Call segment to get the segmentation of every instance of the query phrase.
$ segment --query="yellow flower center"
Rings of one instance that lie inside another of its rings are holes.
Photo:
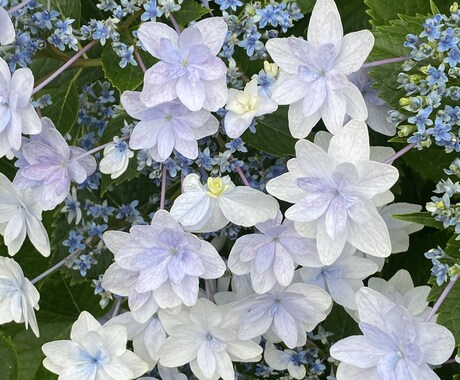
[[[227,185],[223,186],[222,180],[220,177],[212,178],[214,177],[209,177],[207,182],[208,186],[208,191],[207,193],[208,195],[216,198],[226,191],[228,187]]]

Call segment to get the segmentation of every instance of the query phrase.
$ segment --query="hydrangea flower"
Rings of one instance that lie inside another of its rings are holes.
[[[41,215],[42,211],[36,202],[30,189],[20,190],[15,189],[6,176],[0,173],[0,232],[3,236],[4,242],[8,249],[8,254],[12,256],[18,252],[22,245],[27,235],[34,246],[43,256],[48,257],[50,254],[50,243],[48,234],[41,221],[42,217]]]
[[[8,45],[13,43],[15,39],[15,31],[14,26],[10,17],[7,11],[2,7],[0,7],[0,45]]]
[[[22,269],[19,264],[12,259],[0,256],[0,325],[6,323],[13,321],[17,323],[24,322],[27,330],[29,325],[36,336],[39,337],[39,331],[34,309],[38,311],[39,307],[38,302],[40,298],[40,294],[33,284],[24,276]]]
[[[286,288],[277,287],[262,295],[254,294],[236,303],[234,307],[240,314],[240,324],[237,335],[241,339],[251,339],[264,334],[269,341],[276,343],[282,340],[289,349],[306,344],[306,331],[312,331],[318,323],[326,318],[326,311],[331,307],[331,298],[325,291],[314,285],[295,283]]]
[[[364,122],[352,120],[331,139],[327,153],[318,146],[308,140],[299,140],[296,144],[296,158],[289,160],[287,166],[290,171],[267,182],[267,191],[282,200],[294,203],[285,213],[286,218],[294,220],[297,231],[306,237],[316,237],[318,253],[323,264],[330,265],[339,257],[347,241],[356,248],[368,254],[379,257],[385,257],[391,254],[391,245],[387,226],[375,207],[388,202],[386,197],[382,197],[398,179],[398,170],[391,166],[370,160],[369,138],[367,128]]]
[[[404,307],[409,312],[411,316],[417,318],[421,321],[424,319],[431,309],[428,305],[427,299],[431,289],[428,285],[414,287],[414,285],[410,274],[407,270],[401,269],[387,281],[378,277],[373,277],[368,280],[368,287],[380,293],[395,303]]]
[[[188,310],[184,309],[178,314],[169,313],[162,310],[159,314],[161,320],[169,336],[160,349],[160,364],[167,367],[178,367],[190,363],[191,371],[200,379],[216,379],[220,377],[225,380],[234,380],[235,374],[232,361],[257,362],[261,359],[262,348],[256,343],[250,340],[244,340],[237,337],[238,321],[238,315],[228,306],[217,306],[207,299],[200,298],[195,305]]]
[[[128,144],[124,141],[120,140],[118,136],[113,137],[113,142],[104,148],[104,156],[100,163],[99,167],[101,172],[105,174],[110,174],[112,179],[118,178],[120,176],[125,172],[127,168],[129,163],[129,159],[133,157],[135,153],[128,149]]]
[[[170,27],[162,23],[154,22],[148,22],[141,25],[138,32],[139,39],[148,52],[160,60],[145,73],[143,90],[140,96],[141,101],[148,107],[153,107],[167,101],[171,101],[178,97],[181,102],[191,111],[198,111],[203,108],[214,112],[225,105],[227,97],[226,75],[227,71],[226,66],[221,59],[216,57],[224,42],[228,28],[222,17],[212,17],[200,21],[182,31],[180,35]]]
[[[228,260],[229,269],[235,274],[240,275],[250,273],[253,287],[257,293],[262,294],[272,289],[277,283],[284,287],[290,285],[294,276],[294,271],[297,265],[307,265],[314,262],[318,266],[323,265],[315,255],[316,245],[314,239],[310,239],[300,236],[294,228],[294,223],[287,219],[282,223],[282,215],[280,211],[275,219],[255,226],[261,233],[244,235],[237,240],[231,250]]]
[[[148,365],[132,352],[126,349],[127,339],[126,327],[121,325],[103,326],[88,312],[83,311],[77,320],[72,326],[70,340],[60,340],[46,343],[41,347],[46,357],[43,361],[43,366],[50,371],[59,375],[63,379],[91,379],[124,380],[136,379],[148,370]]]
[[[198,157],[198,145],[197,140],[213,134],[217,132],[219,124],[217,120],[209,111],[201,110],[194,112],[191,111],[177,100],[163,103],[153,107],[148,107],[143,104],[140,99],[140,92],[125,91],[121,97],[121,101],[128,114],[134,118],[140,120],[132,131],[129,144],[132,149],[148,149],[154,160],[158,162],[163,162],[171,156],[173,149],[177,150],[182,155],[190,159],[194,159]]]
[[[37,134],[41,131],[42,127],[39,117],[30,102],[31,97],[34,84],[34,78],[31,70],[27,68],[21,68],[17,70],[11,75],[8,64],[0,57],[0,157],[2,157],[12,149],[19,150],[22,142],[22,133],[31,134]]]
[[[200,177],[196,174],[190,174],[183,180],[183,193],[175,200],[170,213],[187,231],[198,232],[212,232],[221,229],[230,222],[247,227],[275,218],[278,211],[278,203],[274,198],[259,191],[245,186],[235,186],[229,176],[213,178],[209,177],[206,185],[201,184]]]
[[[129,297],[148,298],[151,291],[153,298],[161,307],[174,307],[183,303],[188,306],[195,304],[198,298],[199,282],[199,277],[206,279],[213,279],[221,277],[225,271],[225,264],[213,246],[209,243],[199,239],[194,235],[185,232],[171,216],[168,212],[161,210],[156,212],[150,225],[137,225],[132,227],[129,234],[121,231],[109,231],[104,234],[104,241],[115,255],[115,261],[104,276],[103,287],[113,292],[118,293],[111,285],[119,280],[119,268],[132,274],[125,282],[124,286],[133,288],[137,293],[131,293]],[[114,251],[111,246],[118,246]],[[153,308],[152,314],[157,311]]]
[[[343,306],[348,309],[357,310],[355,299],[356,292],[364,286],[363,280],[378,271],[378,265],[372,260],[354,255],[356,249],[348,245],[346,245],[343,251],[337,260],[333,264],[317,267],[315,262],[311,265],[307,264],[298,271],[303,282],[318,286],[327,291],[336,303]],[[315,261],[320,261],[318,257]]]
[[[267,41],[266,47],[273,60],[281,68],[276,86],[271,98],[279,104],[290,104],[288,117],[291,134],[297,138],[305,138],[318,121],[322,118],[327,129],[335,135],[343,126],[345,114],[349,115],[353,118],[365,121],[368,115],[362,94],[355,85],[347,79],[347,75],[359,70],[372,48],[374,39],[370,31],[364,30],[348,34],[343,37],[343,30],[337,6],[333,0],[317,0],[313,9],[308,29],[307,40],[294,37],[284,38],[275,38]]]
[[[13,184],[16,188],[21,189],[31,188],[38,205],[44,210],[49,210],[53,209],[66,198],[70,190],[71,180],[82,184],[96,169],[96,161],[90,154],[80,158],[86,151],[78,147],[70,147],[49,118],[42,118],[43,131],[39,135],[33,136],[23,144],[21,151],[15,152],[19,159],[14,163],[19,169],[14,179]]]
[[[455,346],[455,341],[451,332],[445,327],[432,323],[426,323],[415,320],[403,306],[396,304],[376,291],[368,288],[363,288],[356,294],[356,300],[360,321],[359,326],[364,335],[350,336],[335,343],[330,349],[330,353],[333,358],[341,361],[337,371],[337,380],[354,379],[358,380],[379,379],[393,379],[397,380],[416,379],[440,379],[428,365],[440,365],[450,358]]]
[[[265,346],[264,354],[264,358],[267,364],[272,368],[280,371],[287,370],[290,376],[291,376],[295,379],[305,379],[306,369],[302,362],[297,361],[298,352],[292,350],[286,349],[282,351],[276,349],[272,343],[267,342]]]
[[[225,131],[228,136],[232,138],[239,138],[250,125],[255,117],[275,112],[278,107],[276,103],[268,97],[263,95],[259,95],[259,89],[256,79],[253,79],[247,83],[243,91],[229,88],[227,104],[225,107],[228,112],[226,113],[224,121]]]
[[[110,319],[104,326],[121,325],[126,327],[128,340],[133,341],[133,352],[149,365],[149,370],[153,369],[159,360],[159,349],[166,339],[166,334],[157,314],[155,314],[149,319],[145,323],[141,323],[136,320],[131,312],[127,312]]]

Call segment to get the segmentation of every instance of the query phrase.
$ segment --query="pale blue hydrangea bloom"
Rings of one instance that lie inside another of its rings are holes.
[[[296,145],[296,157],[287,162],[289,172],[267,182],[267,191],[278,198],[295,204],[286,211],[285,217],[294,221],[298,232],[307,237],[316,238],[319,256],[323,264],[330,265],[339,257],[347,241],[356,248],[368,254],[379,257],[388,257],[391,252],[390,239],[387,226],[375,207],[392,201],[388,197],[388,191],[398,178],[398,170],[391,166],[370,160],[370,154],[368,130],[364,122],[352,120],[331,139],[327,153],[320,147],[307,140],[299,140]]]
[[[330,349],[331,357],[341,361],[337,373],[337,380],[355,379],[360,380],[378,379],[387,380],[430,379],[439,379],[429,365],[440,365],[449,359],[455,346],[455,341],[451,332],[445,327],[432,323],[425,323],[411,317],[410,313],[402,306],[396,304],[378,292],[368,288],[363,288],[356,294],[356,300],[360,321],[359,326],[364,335],[350,336],[335,343]]]
[[[174,307],[183,303],[188,306],[194,305],[197,301],[199,288],[199,278],[211,279],[218,278],[224,274],[226,268],[222,259],[212,245],[183,230],[167,211],[161,210],[156,212],[150,225],[138,225],[131,228],[129,234],[121,231],[109,231],[104,234],[104,242],[115,255],[115,262],[106,272],[104,276],[103,287],[119,295],[127,295],[132,298],[130,305],[133,312],[143,306],[151,296],[157,305],[152,304],[150,311],[152,314],[158,310],[158,305],[162,308]],[[146,311],[138,322],[145,322],[145,317],[149,318]],[[126,278],[122,284],[117,283],[126,273]],[[139,305],[135,304],[140,298],[145,300]],[[139,317],[134,313],[135,319]]]
[[[343,127],[345,114],[363,121],[368,117],[366,106],[358,88],[348,80],[346,76],[358,70],[363,64],[374,44],[374,39],[369,30],[363,30],[343,36],[343,30],[337,6],[333,0],[318,0],[315,4],[311,17],[308,30],[307,41],[296,37],[282,38],[277,38],[267,41],[266,47],[270,55],[281,70],[272,98],[279,104],[289,104],[289,127],[292,135],[297,138],[305,138],[318,121],[322,118],[327,129],[332,133],[336,133]]]
[[[140,99],[140,92],[126,91],[121,95],[121,101],[128,114],[134,118],[141,120],[135,126],[130,138],[129,144],[132,149],[148,149],[153,159],[158,162],[163,162],[170,157],[174,149],[184,156],[190,159],[194,159],[198,157],[198,145],[197,140],[211,135],[217,132],[219,124],[217,120],[210,112],[203,109],[195,112],[191,111],[178,100],[163,103],[153,107],[148,107],[144,105]]]
[[[70,190],[71,180],[81,183],[96,170],[96,163],[94,158],[90,155],[79,158],[86,151],[81,148],[72,146],[70,147],[49,118],[42,118],[43,129],[41,133],[32,137],[24,142],[21,151],[15,152],[18,158],[15,164],[19,169],[13,182],[14,186],[19,189],[31,188],[38,205],[44,210],[49,210],[53,209],[66,198]]]
[[[138,32],[139,38],[146,50],[161,61],[147,70],[144,79],[144,87],[140,97],[147,107],[153,107],[164,102],[173,100],[178,97],[185,106],[192,111],[198,111],[203,108],[213,112],[224,106],[227,98],[226,75],[227,69],[222,60],[216,57],[224,42],[228,28],[222,17],[212,17],[200,21],[182,31],[180,35],[167,25],[155,22],[148,22],[141,25]]]

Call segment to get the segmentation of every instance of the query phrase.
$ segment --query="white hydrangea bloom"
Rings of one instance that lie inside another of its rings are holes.
[[[295,361],[295,356],[297,352],[292,350],[286,349],[282,351],[276,349],[273,343],[267,342],[265,346],[264,354],[264,358],[267,364],[272,368],[276,370],[282,371],[288,369],[289,375],[296,379],[304,379],[306,374],[306,369],[304,365]]]
[[[430,367],[430,365],[440,365],[450,358],[455,346],[455,341],[451,332],[446,328],[435,323],[425,323],[413,318],[403,306],[396,304],[386,297],[374,290],[367,288],[361,288],[356,295],[360,324],[360,328],[364,335],[352,336],[343,339],[334,344],[330,349],[330,353],[333,358],[341,361],[336,374],[338,380],[346,380],[353,379],[360,380],[381,379],[396,380],[419,379],[435,380],[439,378]]]
[[[381,278],[375,277],[370,278],[368,282],[368,287],[375,290],[385,296],[396,304],[403,306],[411,315],[413,317],[422,320],[428,315],[431,309],[428,305],[427,299],[431,289],[428,285],[415,287],[414,286],[410,273],[406,270],[402,269],[397,272],[387,281]]]
[[[255,117],[275,112],[279,106],[275,102],[268,97],[260,94],[256,79],[253,79],[247,83],[243,91],[229,88],[227,104],[225,107],[228,112],[226,113],[224,121],[225,131],[228,136],[232,138],[239,138],[250,125],[252,121]]]
[[[5,245],[8,247],[8,254],[12,256],[18,252],[22,245],[27,235],[32,243],[41,254],[47,258],[50,254],[50,244],[48,234],[41,221],[41,215],[42,211],[37,204],[30,189],[22,190],[16,190],[6,176],[0,173],[0,232],[3,236]]]
[[[174,307],[183,303],[188,306],[195,304],[198,298],[199,284],[199,278],[210,279],[219,278],[224,274],[226,267],[224,262],[212,245],[183,230],[168,212],[161,210],[156,212],[150,225],[137,225],[132,227],[129,234],[119,231],[109,231],[104,234],[104,241],[115,256],[115,262],[106,272],[103,279],[103,287],[118,294],[116,289],[122,285],[117,285],[120,276],[127,275],[123,283],[130,288],[124,290],[123,295],[127,293],[134,304],[130,304],[131,312],[140,307],[138,303],[143,298],[143,305],[152,297],[156,304],[163,308]],[[148,301],[151,306],[150,313],[155,313],[158,307]],[[151,315],[144,314],[139,322],[145,322]],[[133,314],[137,320],[139,315]]]
[[[0,45],[8,45],[13,43],[15,39],[15,31],[14,26],[10,17],[7,11],[2,7],[0,7]]]
[[[60,340],[46,343],[41,347],[46,357],[43,362],[44,367],[50,371],[59,375],[59,379],[83,379],[128,380],[135,379],[145,373],[148,369],[148,365],[132,352],[126,349],[127,339],[126,327],[121,325],[103,326],[88,312],[83,311],[76,322],[72,326],[70,340]]]
[[[378,265],[372,260],[354,255],[356,249],[346,244],[343,252],[335,262],[329,265],[318,267],[315,265],[307,265],[299,270],[300,277],[302,278],[303,282],[315,285],[320,287],[328,292],[336,303],[352,310],[356,310],[357,308],[355,300],[356,292],[364,286],[363,280],[378,271]],[[319,261],[319,256],[316,260]]]
[[[318,323],[326,318],[326,311],[331,307],[331,298],[325,291],[314,285],[299,283],[295,283],[286,288],[277,287],[263,295],[257,294],[252,295],[236,303],[234,307],[241,314],[238,335],[240,339],[251,339],[266,334],[266,338],[270,341],[275,342],[283,341],[287,347],[292,348],[306,344],[306,332],[314,329]]]
[[[129,340],[133,342],[133,352],[149,365],[149,370],[153,369],[159,360],[159,349],[166,339],[166,333],[156,313],[145,323],[141,323],[136,320],[131,312],[127,312],[110,319],[104,326],[121,325],[126,327]]]
[[[183,193],[175,200],[170,213],[183,227],[186,231],[199,232],[211,232],[219,230],[231,222],[235,224],[247,227],[275,218],[279,209],[277,201],[272,197],[259,191],[246,186],[235,186],[229,176],[219,177],[209,177],[206,185],[201,184],[200,177],[196,174],[188,174],[183,181]]]
[[[352,120],[337,133],[330,141],[327,154],[322,148],[307,140],[299,140],[296,145],[296,157],[287,162],[289,172],[268,181],[267,186],[268,192],[282,200],[295,204],[286,211],[285,217],[294,221],[297,231],[305,237],[316,237],[318,253],[323,264],[330,265],[339,257],[347,241],[356,248],[370,255],[381,257],[390,256],[391,246],[388,228],[376,208],[388,202],[388,191],[398,178],[399,173],[395,167],[370,160],[370,152],[368,130],[364,122]]]
[[[225,380],[234,380],[235,374],[232,361],[257,362],[261,359],[262,347],[250,340],[242,340],[237,337],[238,321],[238,315],[228,306],[217,306],[208,300],[202,298],[188,310],[183,309],[179,314],[172,314],[161,310],[159,316],[169,336],[160,349],[160,364],[167,367],[178,367],[189,363],[193,373],[201,380],[217,379],[220,377]]]
[[[113,143],[104,148],[104,156],[100,163],[99,167],[101,172],[105,174],[110,174],[112,179],[118,178],[120,176],[125,172],[127,168],[129,163],[129,159],[133,157],[134,153],[128,148],[128,144],[124,141],[120,140],[118,136],[113,137]]]
[[[292,221],[286,219],[282,223],[282,215],[280,211],[275,219],[255,226],[261,233],[245,235],[237,239],[231,250],[228,260],[229,269],[235,274],[240,275],[250,273],[253,287],[257,293],[262,294],[272,289],[277,283],[283,286],[290,285],[294,276],[294,271],[297,265],[307,265],[314,262],[318,266],[322,266],[316,253],[316,240],[306,238],[298,234]]]
[[[39,337],[39,330],[34,310],[40,309],[38,303],[40,296],[39,292],[35,287],[24,275],[22,269],[19,264],[12,259],[0,256],[0,325],[6,323],[13,321],[17,323],[24,322],[27,330],[29,325],[36,336]]]

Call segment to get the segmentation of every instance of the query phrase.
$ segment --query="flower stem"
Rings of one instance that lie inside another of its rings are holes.
[[[121,297],[117,298],[117,299],[115,303],[111,317],[112,318],[116,317],[118,314],[120,310],[122,301],[124,299]]]
[[[115,142],[111,141],[96,147],[74,158],[71,159],[74,160],[78,160],[85,157],[93,154],[104,149],[106,147]],[[118,139],[121,141],[127,140],[131,137],[129,136],[125,136]]]
[[[170,14],[169,18],[174,28],[179,35],[181,32],[180,28],[176,20],[172,14]]]
[[[46,86],[47,85],[57,77],[65,70],[73,64],[79,58],[95,45],[98,43],[98,40],[93,40],[84,47],[72,57],[62,66],[42,82],[33,89],[32,94],[32,95],[36,93]]]
[[[76,250],[75,252],[70,254],[65,258],[44,272],[35,278],[31,280],[31,283],[34,284],[41,280],[61,267],[71,258],[81,253],[81,250]]]
[[[392,63],[401,62],[406,60],[409,58],[406,56],[402,56],[404,57],[398,57],[385,59],[376,61],[370,62],[363,64],[361,68],[367,68],[374,67],[378,66]]]
[[[145,74],[147,70],[137,47],[135,47],[134,50],[134,54],[139,65],[144,74]]]
[[[245,186],[251,187],[250,186],[250,185],[246,177],[240,167],[236,167],[236,170],[240,176]]]
[[[456,282],[460,277],[459,275],[456,275],[448,284],[443,291],[433,307],[429,315],[425,318],[425,322],[430,322],[436,313],[447,296],[452,289]]]
[[[411,150],[415,145],[415,143],[411,143],[413,144],[409,144],[405,147],[388,158],[383,162],[386,164],[392,164],[395,160],[403,155],[407,152]]]
[[[11,8],[7,11],[10,16],[12,14],[24,7],[31,3],[31,2],[35,0],[24,0],[23,2]]]
[[[165,205],[166,189],[166,175],[167,173],[165,165],[163,165],[162,172],[161,188],[160,203],[160,210],[163,210]]]

